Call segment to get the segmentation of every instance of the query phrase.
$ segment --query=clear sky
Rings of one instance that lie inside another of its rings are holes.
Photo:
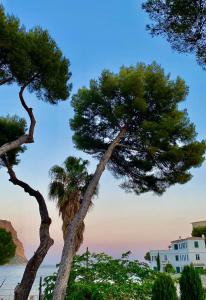
[[[2,0],[7,12],[19,17],[22,23],[28,28],[38,25],[48,30],[71,63],[73,93],[83,85],[87,86],[91,78],[96,78],[105,67],[116,72],[121,65],[134,65],[138,62],[152,63],[155,59],[173,79],[179,74],[191,89],[186,101],[182,106],[187,108],[191,119],[196,125],[199,140],[206,137],[206,72],[199,67],[193,55],[181,55],[172,51],[169,44],[163,38],[152,38],[144,28],[148,21],[147,17],[141,9],[141,1],[135,0],[40,0],[31,1],[25,0]],[[163,196],[159,197],[149,193],[138,197],[132,194],[127,194],[118,187],[118,182],[106,171],[100,182],[100,193],[86,219],[86,229],[84,242],[81,251],[88,246],[91,251],[103,251],[116,256],[124,251],[131,250],[135,258],[143,259],[144,253],[149,249],[168,247],[169,241],[191,234],[191,222],[206,219],[206,192],[205,188],[206,172],[206,163],[201,168],[193,170],[193,179],[187,184],[170,188]],[[29,145],[27,151],[23,154],[21,163],[16,169],[17,176],[41,191],[47,199],[49,178],[47,173],[53,164],[61,164],[68,155],[86,157],[92,161],[90,167],[93,171],[97,162],[84,154],[75,150],[71,138],[72,134],[69,128],[68,121],[72,115],[69,100],[56,106],[43,103],[36,99],[34,95],[27,94],[26,99],[28,104],[33,107],[37,121],[37,126],[35,136],[35,144]],[[29,197],[19,188],[8,182],[8,177],[5,170],[0,169],[0,219],[6,219],[11,221],[17,230],[18,234],[24,245],[28,257],[34,252],[38,244],[39,213],[35,199]],[[49,211],[53,220],[51,234],[55,240],[55,244],[48,253],[45,263],[55,263],[59,261],[62,245],[61,221],[54,203],[48,202]],[[9,86],[0,88],[1,105],[0,110],[1,115],[14,114],[27,117],[20,105],[17,96],[18,88]]]

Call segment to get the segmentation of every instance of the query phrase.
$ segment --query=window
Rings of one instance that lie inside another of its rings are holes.
[[[178,244],[174,244],[174,250],[178,250]]]
[[[167,259],[167,255],[164,255],[164,259],[166,262]]]
[[[176,267],[176,272],[179,273],[180,273],[180,267]]]
[[[176,261],[179,261],[179,256],[177,254],[175,257]]]
[[[198,254],[196,254],[196,260],[200,260],[200,255]]]
[[[195,248],[199,248],[199,244],[197,240],[196,242],[195,240],[194,245]]]

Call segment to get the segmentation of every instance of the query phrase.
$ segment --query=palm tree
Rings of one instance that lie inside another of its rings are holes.
[[[51,168],[50,171],[51,182],[49,186],[49,195],[50,199],[57,201],[57,206],[59,210],[59,214],[61,215],[63,223],[62,228],[64,240],[65,240],[67,226],[71,222],[75,215],[79,210],[83,196],[85,190],[90,180],[92,175],[88,175],[87,169],[88,161],[80,158],[69,156],[64,162],[63,167],[56,165]],[[75,251],[77,251],[83,241],[83,234],[85,226],[84,221],[80,225],[76,236]]]

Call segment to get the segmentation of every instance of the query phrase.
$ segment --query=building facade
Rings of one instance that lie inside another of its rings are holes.
[[[157,258],[159,253],[160,265],[160,271],[165,271],[165,265],[170,264],[173,266],[177,273],[179,273],[183,270],[184,266],[192,264],[196,267],[201,268],[206,268],[206,254],[205,237],[188,237],[190,238],[181,239],[173,241],[171,243],[168,250],[150,250],[150,257],[151,259],[150,264],[152,269],[157,269]]]

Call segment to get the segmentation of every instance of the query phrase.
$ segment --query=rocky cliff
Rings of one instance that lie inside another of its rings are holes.
[[[10,260],[8,264],[23,264],[27,262],[27,260],[25,256],[23,245],[20,241],[17,236],[17,233],[10,222],[6,220],[0,220],[0,228],[2,228],[11,233],[13,240],[14,244],[16,245],[16,249],[15,256]]]

